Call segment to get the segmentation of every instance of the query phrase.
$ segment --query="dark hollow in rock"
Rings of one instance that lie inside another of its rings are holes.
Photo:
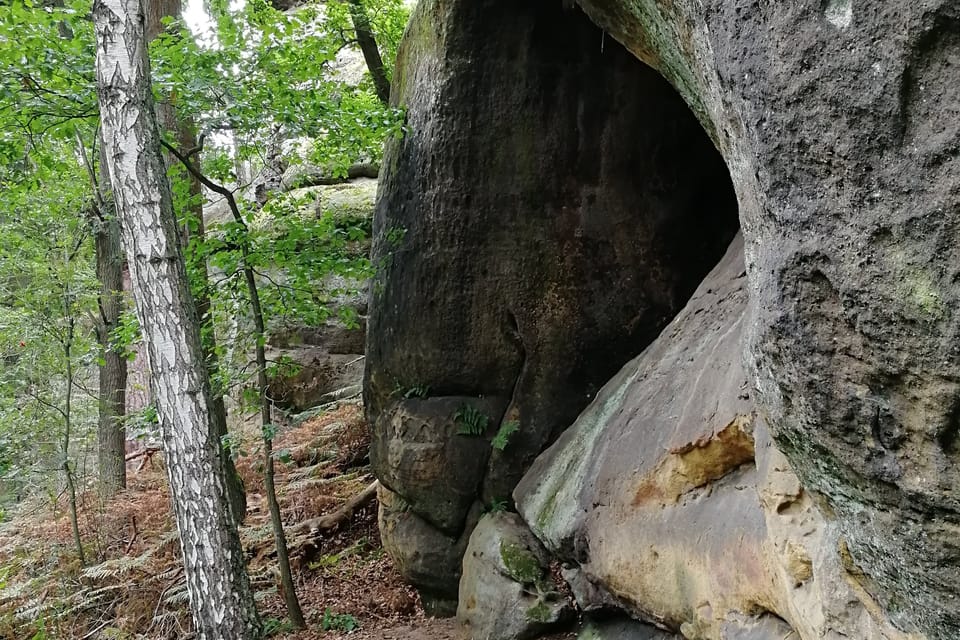
[[[490,440],[505,421],[518,428],[502,450],[492,449],[478,498],[487,504],[506,499],[532,460],[574,420],[605,382],[658,335],[720,258],[738,228],[737,205],[725,164],[693,114],[666,81],[591,24],[580,11],[564,11],[560,2],[485,1],[473,2],[420,2],[402,46],[394,83],[394,100],[408,109],[408,134],[387,146],[375,219],[373,259],[379,270],[372,285],[365,379],[365,401],[374,433],[374,468],[380,478],[395,476],[379,447],[390,427],[394,403],[412,395],[483,397],[506,407],[482,437]],[[416,511],[427,520],[440,520],[419,499]],[[447,462],[437,461],[450,478],[459,471]],[[413,554],[417,549],[394,545],[394,552]]]

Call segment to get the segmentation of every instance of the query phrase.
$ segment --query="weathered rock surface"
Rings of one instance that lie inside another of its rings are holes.
[[[490,453],[490,443],[483,437],[489,429],[490,416],[502,415],[503,402],[464,397],[403,398],[394,404],[388,417],[384,417],[382,427],[374,432],[371,450],[371,463],[380,473],[380,482],[403,497],[409,509],[445,533],[452,535],[461,535],[470,509],[476,500]],[[470,412],[482,417],[486,426],[482,433],[472,433],[466,417]]]
[[[829,638],[890,639],[905,637],[878,617],[874,601],[850,584],[851,576],[842,565],[840,542],[833,527],[822,517],[780,453],[772,445],[763,422],[755,414],[741,349],[747,295],[741,242],[739,238],[675,320],[645,352],[618,373],[571,428],[537,460],[514,492],[519,510],[540,540],[567,562],[578,566],[579,576],[570,582],[582,608],[618,606],[639,618],[671,628],[689,639]]]
[[[297,412],[312,408],[329,393],[360,385],[363,377],[367,305],[367,283],[362,276],[340,275],[330,273],[317,282],[313,298],[337,315],[314,326],[288,320],[283,325],[273,322],[268,328],[268,358],[273,362],[289,361],[293,367],[278,367],[270,383],[268,394],[281,407]],[[311,218],[329,216],[333,225],[345,233],[350,229],[369,231],[376,193],[377,181],[360,179],[343,184],[297,189],[272,196],[277,200],[282,199],[292,207],[295,215]],[[204,216],[211,234],[219,233],[220,224],[233,220],[225,201],[221,200],[205,207]],[[287,277],[282,265],[274,265],[274,269],[260,277],[260,288],[267,289],[282,285]],[[261,211],[250,224],[268,230],[275,221],[266,211]],[[250,332],[251,320],[242,315],[234,319],[234,332],[241,334]],[[368,240],[362,239],[346,249],[358,257],[370,248]],[[246,361],[246,353],[237,356]]]
[[[679,636],[661,630],[643,623],[628,619],[613,619],[601,621],[592,621],[585,623],[583,627],[578,634],[577,640],[679,640]]]
[[[954,0],[810,0],[789,5],[721,0],[580,0],[578,4],[610,35],[661,72],[675,85],[703,122],[726,159],[737,192],[746,241],[750,305],[747,317],[751,383],[776,439],[806,487],[824,496],[835,515],[862,588],[874,595],[902,628],[942,640],[960,637],[960,471],[957,435],[960,431],[960,206],[960,5]]]
[[[482,506],[477,502],[467,516],[465,531],[458,536],[446,535],[410,510],[403,498],[382,486],[378,489],[379,515],[379,528],[384,549],[395,561],[395,565],[401,575],[419,588],[424,608],[428,615],[447,617],[455,615],[457,606],[457,594],[462,571],[461,560],[469,540],[470,532],[482,513]]]
[[[799,640],[799,635],[782,620],[767,613],[758,617],[735,617],[726,621],[721,625],[720,636],[721,640]]]
[[[290,360],[290,364],[278,368],[276,375],[271,378],[268,388],[269,397],[279,406],[296,413],[315,407],[328,394],[352,387],[358,388],[362,380],[363,364],[363,354],[344,354],[332,353],[323,348],[311,347],[280,349],[270,349],[268,355],[274,360],[281,356]]]
[[[541,544],[517,515],[510,513],[495,513],[484,516],[473,531],[464,556],[457,614],[469,637],[478,640],[525,640],[539,636],[571,616],[574,610],[557,591],[549,572],[550,557]]]
[[[481,397],[501,404],[502,412],[491,417],[489,440],[506,421],[520,426],[505,449],[492,451],[475,497],[487,503],[507,498],[531,460],[570,423],[612,374],[657,335],[720,256],[738,226],[727,172],[712,146],[674,91],[658,76],[593,27],[581,13],[564,11],[559,2],[421,2],[407,33],[396,71],[394,99],[408,109],[408,134],[387,148],[375,223],[374,263],[378,268],[371,295],[365,397],[374,436],[374,469],[381,479],[392,473],[378,449],[393,422],[396,389],[429,388],[429,395]]]
[[[693,593],[710,594],[712,611],[702,611],[671,573],[666,594],[641,581],[609,590],[651,617],[703,624],[719,634],[719,612],[746,604],[775,613],[805,639],[839,628],[859,629],[852,637],[895,637],[880,621],[887,612],[902,631],[940,640],[960,638],[960,248],[960,5],[954,0],[805,0],[788,4],[722,0],[579,0],[577,4],[605,32],[600,36],[552,2],[422,0],[408,36],[396,86],[413,131],[387,154],[375,252],[382,267],[373,304],[367,398],[376,427],[396,378],[451,394],[495,396],[509,402],[506,419],[518,417],[522,428],[507,457],[491,456],[485,494],[492,497],[509,486],[533,454],[564,428],[607,375],[645,344],[647,335],[684,297],[676,267],[694,264],[657,235],[678,215],[672,204],[650,217],[637,203],[671,203],[671,147],[689,168],[705,158],[704,146],[683,143],[655,146],[680,109],[648,110],[658,91],[611,42],[615,39],[670,80],[720,150],[736,191],[745,240],[746,274],[738,338],[714,338],[730,356],[746,345],[746,370],[738,372],[745,398],[713,389],[723,408],[673,386],[681,370],[694,381],[714,379],[677,361],[639,406],[606,395],[579,422],[606,422],[605,412],[645,415],[661,404],[675,407],[676,416],[704,414],[685,436],[647,424],[670,455],[634,450],[643,463],[620,459],[616,478],[594,461],[614,445],[592,441],[581,426],[582,460],[567,461],[586,485],[557,491],[573,500],[600,491],[642,498],[619,515],[651,511],[643,536],[670,541],[681,525],[703,530],[702,544],[689,548],[679,536],[667,557],[646,552],[622,560],[640,577],[647,562],[676,572]],[[559,500],[540,532],[563,554],[590,549],[582,574],[604,582],[631,541],[621,537],[612,507]],[[709,218],[687,220],[677,245],[691,247]],[[774,519],[767,501],[794,483],[795,499]],[[760,447],[765,422],[777,443]],[[804,522],[816,523],[812,537],[800,533]],[[675,406],[674,393],[690,400],[690,407]],[[814,491],[828,521],[813,510]],[[723,552],[740,562],[732,574]],[[721,239],[724,226],[703,237]]]

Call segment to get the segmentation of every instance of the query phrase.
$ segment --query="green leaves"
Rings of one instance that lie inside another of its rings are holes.
[[[329,607],[325,609],[321,624],[323,631],[340,631],[349,632],[359,628],[359,623],[354,616],[347,614],[340,614],[336,613]]]
[[[229,131],[231,147],[230,163],[219,157],[215,166],[205,159],[204,171],[220,182],[237,182],[237,176],[232,174],[238,161],[261,161],[265,145],[280,131],[285,139],[304,137],[317,141],[309,162],[328,168],[333,176],[345,176],[348,166],[360,159],[379,159],[385,139],[401,130],[402,112],[380,105],[368,81],[352,82],[342,72],[342,51],[352,46],[352,26],[344,3],[309,6],[287,13],[277,11],[263,0],[247,2],[239,12],[220,8],[209,31],[195,40],[183,24],[174,24],[151,44],[156,99],[173,102],[182,116],[195,120],[201,133],[215,138]],[[368,3],[373,23],[391,62],[408,13],[400,0],[376,0]]]
[[[187,246],[188,268],[194,290],[212,299],[214,323],[204,327],[208,339],[215,328],[224,335],[217,356],[228,365],[216,374],[213,384],[219,393],[244,384],[254,372],[246,359],[251,342],[247,295],[240,272],[244,248],[257,275],[269,331],[288,323],[318,325],[337,315],[347,326],[357,324],[356,312],[335,300],[371,272],[365,248],[371,232],[368,216],[323,210],[305,198],[275,196],[263,208],[241,197],[251,174],[300,161],[322,168],[325,176],[345,176],[353,162],[379,162],[385,138],[402,133],[403,113],[378,101],[368,78],[347,78],[342,53],[355,45],[349,15],[343,2],[309,6],[288,14],[275,11],[266,0],[248,0],[243,9],[233,10],[225,0],[211,0],[212,28],[195,38],[179,20],[167,20],[166,30],[151,45],[155,98],[174,107],[183,122],[192,122],[206,138],[202,154],[191,156],[215,182],[236,186],[245,225],[229,219],[211,229],[205,242]],[[99,313],[91,237],[98,176],[98,118],[94,76],[95,44],[89,0],[65,0],[60,7],[34,0],[13,0],[0,5],[0,234],[0,472],[28,478],[34,463],[56,452],[67,363],[86,390],[97,386],[90,378],[98,356],[92,328]],[[408,16],[402,0],[368,0],[365,7],[389,68]],[[201,224],[198,197],[182,168],[174,166],[171,175],[177,213],[194,238]],[[95,422],[96,399],[76,392],[73,409],[79,447]],[[130,355],[140,332],[134,315],[128,311],[110,337],[112,349]],[[308,139],[305,153],[295,154],[281,140]],[[130,425],[150,426],[150,415],[130,417]]]
[[[47,6],[37,7],[30,2],[15,0],[8,5],[0,7],[0,156],[18,156],[25,150],[34,136],[44,135],[66,140],[73,136],[73,127],[79,121],[95,121],[97,114],[96,97],[94,85],[94,43],[92,23],[84,18],[90,12],[89,4],[71,0],[62,7]]]
[[[458,409],[454,416],[454,420],[458,427],[458,435],[480,436],[484,433],[489,423],[489,417],[472,405],[466,404]]]
[[[89,369],[97,357],[89,315],[95,312],[97,286],[94,273],[89,223],[83,214],[89,196],[84,176],[71,146],[53,137],[34,141],[26,161],[13,171],[0,169],[0,188],[5,194],[0,200],[0,472],[19,483],[37,483],[53,454],[63,456],[60,440],[64,432],[67,408],[64,399],[67,385],[90,385]],[[70,411],[74,435],[80,435],[80,443],[95,422],[96,401],[77,393]]]
[[[495,449],[501,451],[505,450],[509,442],[511,436],[520,430],[520,422],[516,420],[506,420],[501,425],[497,433],[491,441],[491,446]]]

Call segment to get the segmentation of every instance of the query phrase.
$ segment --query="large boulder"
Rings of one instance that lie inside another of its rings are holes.
[[[376,253],[382,264],[375,304],[367,396],[375,423],[396,377],[457,394],[503,396],[519,409],[521,427],[511,461],[491,456],[488,494],[502,491],[591,395],[597,381],[642,347],[650,319],[670,312],[655,293],[687,259],[660,241],[643,244],[658,234],[636,203],[668,203],[670,150],[680,150],[689,168],[712,153],[706,144],[668,143],[661,154],[650,153],[650,140],[670,139],[679,107],[649,111],[661,92],[611,41],[616,40],[670,81],[723,154],[737,194],[745,239],[748,304],[741,324],[747,353],[745,387],[805,491],[822,497],[821,507],[836,521],[843,566],[861,603],[873,598],[901,629],[941,640],[960,636],[960,443],[960,248],[960,7],[955,0],[807,0],[787,4],[738,0],[580,0],[576,3],[603,31],[583,26],[576,10],[563,13],[559,2],[424,0],[419,6],[396,78],[396,95],[409,109],[410,134],[387,153]],[[679,239],[691,246],[709,217],[685,226]],[[621,272],[623,252],[646,256]],[[631,215],[616,216],[625,201]],[[655,287],[638,286],[652,276]]]
[[[573,610],[569,603],[557,589],[550,572],[550,557],[542,545],[517,515],[512,513],[494,513],[483,517],[473,531],[463,559],[463,573],[460,583],[458,619],[467,631],[467,635],[475,640],[528,640],[539,636],[572,618]]]
[[[787,462],[772,445],[762,420],[755,414],[741,349],[747,296],[742,243],[738,237],[719,266],[706,278],[687,306],[653,344],[612,379],[572,427],[535,462],[514,493],[521,515],[547,547],[578,570],[569,573],[579,605],[586,609],[617,606],[640,618],[674,630],[691,639],[857,638],[861,640],[888,640],[905,638],[876,614],[875,601],[850,585],[854,576],[844,567],[838,536],[803,490]]]
[[[699,117],[726,159],[739,199],[746,244],[750,304],[746,318],[751,387],[778,444],[807,489],[818,491],[835,514],[861,588],[876,597],[902,628],[942,640],[960,637],[960,445],[960,160],[960,5],[954,0],[813,0],[788,4],[722,0],[579,0],[579,5],[610,35],[668,78]]]
[[[418,586],[425,611],[431,616],[450,617],[455,615],[457,607],[457,594],[462,571],[461,561],[470,537],[470,532],[481,516],[482,508],[477,502],[468,514],[464,532],[459,535],[447,535],[413,512],[402,497],[380,485],[378,492],[379,514],[379,529],[384,549],[395,561],[396,568],[405,579]]]
[[[737,229],[736,206],[724,164],[696,120],[665,81],[592,25],[581,12],[567,11],[557,2],[420,2],[402,46],[394,84],[394,100],[407,109],[407,134],[388,145],[382,168],[373,253],[377,273],[371,288],[365,398],[374,435],[372,458],[376,475],[430,521],[416,498],[394,483],[396,471],[382,449],[396,425],[397,407],[410,395],[476,397],[500,405],[482,439],[487,443],[512,431],[508,441],[490,449],[475,497],[487,504],[506,500],[527,466],[577,415],[616,370],[651,341],[677,311],[720,256]],[[448,438],[442,415],[431,424]],[[436,459],[436,464],[450,470],[453,460]]]
[[[371,454],[371,464],[380,471],[381,482],[403,496],[409,509],[448,535],[461,535],[472,505],[477,501],[478,490],[483,480],[490,448],[482,433],[472,433],[465,417],[472,414],[488,428],[489,416],[502,414],[502,404],[468,397],[404,398],[396,403],[382,428],[375,431]]]

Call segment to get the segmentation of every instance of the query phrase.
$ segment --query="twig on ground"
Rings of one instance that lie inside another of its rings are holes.
[[[312,538],[321,532],[331,529],[352,518],[356,511],[370,502],[375,498],[379,484],[379,480],[374,480],[361,492],[350,499],[341,507],[333,512],[319,517],[304,521],[288,529],[290,536],[307,534]]]

